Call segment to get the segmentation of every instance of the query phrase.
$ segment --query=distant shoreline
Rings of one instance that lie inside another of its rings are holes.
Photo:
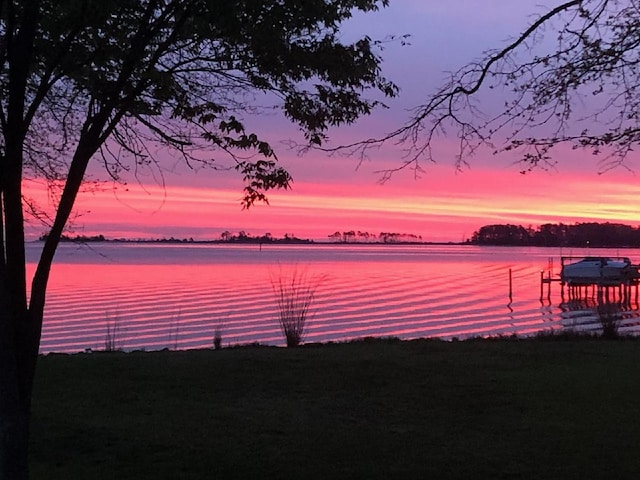
[[[87,238],[77,238],[65,238],[60,241],[61,244],[133,244],[156,245],[242,245],[255,245],[260,246],[281,245],[326,246],[333,246],[337,248],[359,246],[382,246],[386,247],[405,246],[463,246],[486,247],[568,249],[585,249],[589,250],[602,249],[640,249],[638,245],[594,245],[590,246],[580,245],[566,245],[562,246],[552,245],[495,244],[487,243],[476,243],[469,241],[462,242],[446,241],[433,241],[411,242],[407,241],[389,242],[374,241],[364,242],[360,241],[346,242],[341,242],[305,239],[274,239],[270,241],[261,241],[257,239],[250,239],[242,241],[233,241],[209,239],[205,240],[165,238],[155,239],[135,239],[119,238],[113,239],[105,238],[101,239]],[[44,241],[41,237],[28,243],[43,243]]]
[[[563,224],[543,224],[536,228],[509,224],[484,225],[469,238],[460,242],[450,241],[424,241],[422,236],[409,233],[391,232],[380,231],[378,234],[359,230],[337,231],[319,240],[297,237],[293,234],[286,233],[283,237],[276,237],[269,233],[253,235],[242,230],[236,233],[229,231],[222,232],[217,239],[196,240],[192,237],[186,238],[118,238],[110,239],[102,235],[63,235],[60,242],[91,243],[107,242],[113,243],[168,244],[206,244],[241,245],[410,245],[457,245],[515,247],[580,248],[640,248],[640,229],[629,225],[605,222],[605,223],[588,222],[571,225]],[[38,239],[43,242],[48,237],[45,233]]]
[[[298,239],[294,240],[280,239],[265,242],[257,240],[237,241],[212,240],[162,239],[128,239],[124,238],[112,239],[105,238],[100,240],[92,239],[81,239],[72,238],[61,240],[61,244],[75,243],[76,244],[93,244],[97,243],[120,244],[185,245],[286,245],[324,246],[329,245],[340,247],[373,245],[380,246],[437,245],[481,246],[483,245],[476,245],[466,242],[446,242],[448,241],[436,242],[427,241],[419,242],[364,242],[344,242],[322,241],[307,239]],[[31,243],[41,243],[45,241],[41,239],[37,239]]]

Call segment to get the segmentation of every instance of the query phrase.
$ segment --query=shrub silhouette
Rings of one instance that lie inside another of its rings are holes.
[[[286,341],[287,347],[296,347],[302,342],[307,330],[307,322],[309,318],[310,309],[314,301],[316,292],[323,278],[310,278],[305,271],[296,268],[289,272],[280,271],[277,277],[271,276],[271,284],[275,296],[278,313],[279,324]]]

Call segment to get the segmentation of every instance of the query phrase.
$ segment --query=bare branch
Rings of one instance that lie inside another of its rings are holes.
[[[333,153],[359,154],[363,159],[369,149],[391,142],[405,149],[400,166],[383,171],[383,181],[399,170],[410,168],[417,173],[422,171],[421,161],[435,161],[434,141],[443,136],[454,136],[458,144],[455,162],[457,169],[467,165],[468,159],[481,150],[518,156],[525,172],[533,168],[552,168],[557,162],[552,149],[563,144],[599,155],[601,171],[626,165],[625,160],[640,140],[640,5],[637,0],[583,0],[565,2],[540,16],[514,40],[500,50],[488,52],[480,61],[469,63],[452,74],[450,80],[412,111],[410,121],[386,135],[324,150]],[[551,42],[540,40],[551,32],[557,34],[555,49],[545,50]]]

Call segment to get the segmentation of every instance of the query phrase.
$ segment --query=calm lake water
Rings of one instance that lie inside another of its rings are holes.
[[[75,352],[87,349],[104,349],[107,328],[117,328],[117,346],[126,350],[175,348],[179,349],[211,347],[215,329],[221,325],[223,346],[253,343],[284,345],[278,321],[271,280],[295,270],[320,281],[305,342],[341,341],[370,336],[395,336],[405,339],[425,337],[456,338],[509,334],[530,335],[545,329],[600,330],[599,315],[603,308],[594,297],[568,299],[557,283],[551,285],[550,296],[540,297],[540,271],[548,272],[553,258],[552,274],[559,274],[560,255],[624,255],[640,262],[640,250],[606,251],[507,247],[339,245],[287,246],[259,246],[118,244],[102,243],[85,246],[64,243],[58,251],[50,282],[41,347],[42,352]],[[619,318],[621,332],[640,332],[639,306],[635,297],[626,303],[611,298],[605,309]],[[28,246],[27,256],[34,262],[42,245],[35,243]],[[511,298],[509,294],[509,270],[512,277]]]

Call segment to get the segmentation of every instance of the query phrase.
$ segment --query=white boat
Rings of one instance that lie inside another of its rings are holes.
[[[577,261],[573,261],[576,257],[562,257],[561,281],[570,284],[610,284],[615,284],[626,283],[639,278],[638,266],[632,264],[629,258],[623,257],[618,258],[604,257],[584,257]],[[573,263],[565,263],[568,261]]]

